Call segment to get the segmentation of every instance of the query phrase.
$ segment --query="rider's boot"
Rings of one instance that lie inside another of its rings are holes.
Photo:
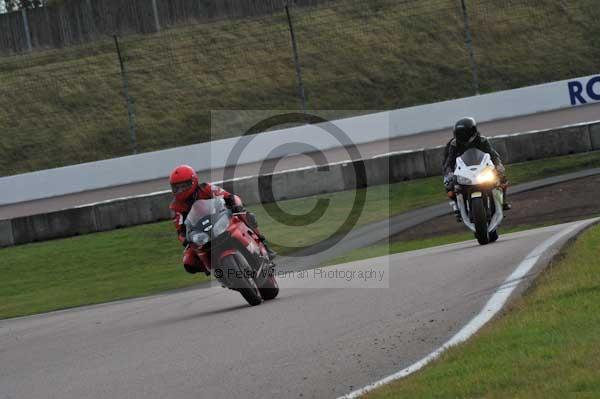
[[[454,212],[455,214],[456,219],[457,223],[462,223],[463,221],[462,217],[460,213],[461,212],[457,210],[457,211]]]
[[[504,211],[508,211],[512,209],[512,206],[506,199],[507,190],[507,186],[505,184],[502,189],[503,193],[503,202],[502,207]]]
[[[453,210],[455,216],[458,223],[462,223],[462,217],[457,205],[455,201],[451,201],[450,204]]]

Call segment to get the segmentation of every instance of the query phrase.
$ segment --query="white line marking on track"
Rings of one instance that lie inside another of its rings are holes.
[[[340,397],[339,399],[350,399],[357,398],[384,385],[396,380],[403,378],[419,370],[438,357],[449,348],[465,341],[473,335],[501,310],[514,290],[539,260],[542,255],[550,248],[560,240],[566,236],[591,224],[600,219],[592,219],[575,224],[563,230],[546,240],[529,253],[525,258],[517,267],[510,276],[505,279],[503,283],[485,305],[480,312],[449,340],[440,347],[425,357],[409,366],[395,373],[357,390]]]
[[[401,154],[403,154],[415,152],[419,152],[425,150],[422,148],[418,148],[416,149],[406,150],[396,151],[385,153],[375,155],[371,157],[371,159],[375,159],[385,157],[389,157]]]
[[[64,210],[76,208],[81,208],[115,202],[118,201],[134,199],[158,195],[168,194],[172,190],[162,190],[148,193],[122,197],[118,197],[100,201],[78,205],[68,208],[59,209]],[[354,160],[350,159],[328,163],[329,164],[312,165],[279,171],[274,171],[272,175],[278,175],[286,173],[330,167],[339,166],[337,165],[346,166],[355,161],[360,161],[365,159],[363,158],[359,158]],[[231,182],[254,179],[260,177],[260,175],[248,175],[246,176],[235,177],[227,181]],[[211,181],[211,184],[221,185],[225,182],[221,180]],[[0,206],[8,205],[12,204],[0,204]],[[103,187],[107,189],[111,187]],[[410,150],[405,152],[411,152]],[[39,199],[45,199],[44,197]]]

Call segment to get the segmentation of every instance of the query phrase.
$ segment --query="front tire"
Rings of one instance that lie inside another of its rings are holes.
[[[260,304],[264,301],[254,280],[251,276],[246,274],[252,270],[246,259],[240,254],[240,253],[236,253],[225,257],[221,260],[222,269],[229,270],[233,270],[237,273],[238,272],[242,273],[232,281],[232,288],[238,291],[251,306],[255,306]]]
[[[471,211],[476,231],[475,230],[475,235],[480,245],[487,245],[490,241],[490,237],[488,233],[488,221],[486,209],[482,197],[471,199]]]

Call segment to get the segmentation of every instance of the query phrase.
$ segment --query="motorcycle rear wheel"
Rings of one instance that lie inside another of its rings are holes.
[[[226,270],[233,270],[241,273],[239,278],[235,278],[233,289],[237,290],[251,306],[255,306],[261,304],[263,301],[259,290],[253,278],[245,275],[245,272],[252,270],[246,259],[239,253],[237,253],[225,257],[221,260],[222,268]]]
[[[259,289],[261,296],[264,300],[271,300],[278,296],[279,291],[279,287],[277,282],[274,276],[269,276],[265,282]]]

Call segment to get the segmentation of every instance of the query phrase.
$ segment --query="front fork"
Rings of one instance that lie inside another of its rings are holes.
[[[489,233],[495,230],[503,219],[503,210],[502,206],[504,198],[503,197],[503,190],[496,188],[492,190],[492,195],[495,207],[495,211],[488,226]],[[471,230],[474,232],[476,231],[475,227],[471,220],[469,213],[466,208],[463,193],[456,193],[456,201],[451,202],[451,206],[454,210],[457,206],[464,224]],[[480,196],[484,193],[475,191],[471,193],[471,198],[478,195]]]

